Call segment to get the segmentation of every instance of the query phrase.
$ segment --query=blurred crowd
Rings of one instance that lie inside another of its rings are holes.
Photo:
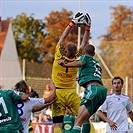
[[[32,112],[31,121],[34,122],[38,122],[43,123],[41,122],[48,123],[52,123],[52,111],[51,106],[48,106],[48,107],[39,112],[33,113]],[[52,91],[52,89],[51,89],[49,84],[47,84],[44,90],[43,98],[47,98],[50,94]],[[39,98],[39,94],[33,89],[32,89],[30,94],[29,95],[30,97]]]

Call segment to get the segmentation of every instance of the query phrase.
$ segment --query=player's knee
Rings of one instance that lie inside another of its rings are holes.
[[[55,116],[57,117],[53,117],[53,123],[62,123],[63,121],[64,116]]]

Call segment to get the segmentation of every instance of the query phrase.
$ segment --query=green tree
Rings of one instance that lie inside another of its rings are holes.
[[[105,61],[109,67],[114,76],[117,75],[119,75],[123,77],[124,79],[127,75],[129,77],[133,77],[133,70],[132,72],[133,66],[133,23],[132,18],[133,20],[132,14],[132,10],[129,8],[125,6],[121,5],[115,7],[111,7],[111,8],[113,12],[111,13],[112,21],[111,25],[108,28],[108,32],[106,35],[100,36],[102,37],[102,41],[99,47],[100,51],[101,49],[102,56]]]
[[[37,61],[38,58],[41,51],[41,47],[42,43],[44,40],[45,36],[44,31],[44,27],[45,25],[43,21],[41,20],[36,20],[33,18],[33,14],[28,17],[27,16],[25,13],[21,13],[21,15],[17,15],[15,19],[12,19],[13,29],[15,39],[17,48],[18,54],[21,59],[26,59],[33,62],[33,61]]]

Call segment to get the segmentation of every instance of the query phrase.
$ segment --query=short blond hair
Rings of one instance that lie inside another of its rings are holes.
[[[68,42],[70,43],[67,43],[65,50],[66,50],[68,57],[72,57],[75,56],[76,52],[77,54],[77,46],[72,42]]]

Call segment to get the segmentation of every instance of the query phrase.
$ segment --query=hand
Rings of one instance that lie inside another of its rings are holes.
[[[51,81],[50,83],[50,87],[53,91],[55,88],[55,86],[53,81]]]
[[[24,93],[23,92],[21,98],[24,102],[25,101],[29,99],[28,94]]]
[[[72,22],[78,25],[78,26],[84,24],[84,14],[81,12],[76,13],[73,17]]]
[[[91,19],[88,13],[86,13],[84,19],[84,23],[87,25],[85,26],[90,26],[91,28]]]
[[[110,125],[111,130],[117,130],[117,124],[115,122],[111,121],[107,123]]]
[[[65,66],[64,60],[58,60],[58,64],[62,66]]]

